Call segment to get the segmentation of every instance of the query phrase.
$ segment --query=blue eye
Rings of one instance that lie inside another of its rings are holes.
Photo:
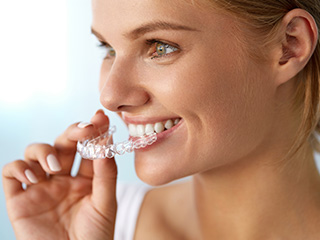
[[[164,43],[160,41],[154,40],[152,40],[151,43],[154,44],[154,48],[153,50],[151,59],[157,58],[164,57],[170,54],[179,50],[178,48],[168,44]]]
[[[116,51],[111,47],[107,47],[107,56],[110,57],[115,57],[116,55]]]
[[[112,58],[116,56],[116,52],[111,46],[104,42],[100,42],[99,47],[103,49],[104,49],[105,53],[104,51],[104,59],[108,59]]]

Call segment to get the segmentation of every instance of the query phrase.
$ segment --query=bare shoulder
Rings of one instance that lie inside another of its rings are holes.
[[[137,223],[135,235],[135,239],[143,240],[144,239],[168,239],[166,240],[175,239],[183,239],[182,233],[185,225],[180,224],[190,217],[188,211],[188,204],[190,204],[191,188],[191,182],[188,181],[181,182],[172,184],[150,190],[146,195],[141,208]]]

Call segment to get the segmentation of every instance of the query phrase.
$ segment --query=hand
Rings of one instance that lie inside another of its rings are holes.
[[[99,159],[94,161],[82,159],[78,175],[73,178],[70,174],[76,152],[77,141],[96,134],[100,128],[109,128],[109,119],[100,109],[91,120],[92,125],[80,129],[76,124],[71,125],[56,141],[54,146],[43,144],[34,144],[27,147],[25,154],[25,160],[20,160],[7,164],[3,170],[3,182],[8,213],[16,235],[17,239],[40,240],[83,240],[109,240],[113,239],[116,210],[117,206],[115,194],[117,174],[117,169],[114,159]],[[26,190],[22,186],[22,182],[27,185]]]

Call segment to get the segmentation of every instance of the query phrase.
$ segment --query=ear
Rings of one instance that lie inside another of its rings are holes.
[[[318,29],[314,19],[307,11],[300,9],[294,9],[285,15],[282,21],[282,28],[281,26],[280,31],[282,42],[282,47],[280,55],[279,53],[280,58],[278,59],[277,68],[277,78],[276,80],[278,85],[282,84],[288,81],[294,77],[305,67],[312,55],[315,49],[318,39]]]

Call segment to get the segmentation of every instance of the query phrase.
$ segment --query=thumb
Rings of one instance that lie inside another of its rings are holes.
[[[114,158],[106,158],[104,159],[100,159],[94,160],[93,165],[93,172],[92,201],[96,209],[105,217],[109,219],[115,218],[117,208],[116,195],[117,170],[117,166]]]

